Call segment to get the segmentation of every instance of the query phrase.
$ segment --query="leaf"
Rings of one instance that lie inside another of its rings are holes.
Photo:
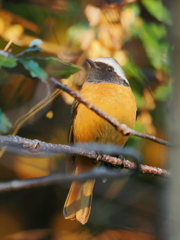
[[[163,5],[161,1],[157,0],[143,0],[142,3],[147,10],[148,10],[150,14],[156,18],[158,20],[167,24],[172,24],[172,22],[168,9],[166,9],[164,5]]]
[[[42,51],[42,49],[38,47],[38,45],[42,45],[44,43],[39,39],[35,39],[30,43],[30,47],[28,48],[16,55],[16,57],[22,57],[24,55],[32,55],[30,54],[28,53],[32,53]]]
[[[139,82],[143,83],[145,78],[145,76],[141,70],[140,67],[137,66],[133,61],[134,60],[128,60],[126,64],[123,67],[123,68],[129,77],[132,77],[138,80]]]
[[[70,75],[75,73],[81,69],[77,67],[72,64],[67,63],[57,58],[53,57],[48,57],[44,58],[40,57],[33,57],[32,59],[39,64],[39,66],[43,68],[47,72],[50,77],[63,78],[68,78]]]
[[[29,48],[28,48],[21,52],[16,55],[16,57],[20,57],[26,55],[26,56],[29,55],[33,55],[28,53],[31,53],[38,52],[42,51],[42,49],[38,47],[31,47]]]
[[[32,77],[36,77],[40,79],[41,81],[46,82],[47,82],[48,74],[40,67],[38,63],[33,60],[26,58],[23,58],[19,59],[19,60],[26,70],[28,70]]]
[[[12,124],[5,114],[3,113],[1,107],[0,110],[0,134],[5,134],[9,133],[10,129],[11,131],[12,125]]]
[[[167,100],[167,98],[171,95],[172,91],[172,83],[170,82],[166,85],[164,85],[159,87],[155,90],[154,94],[153,94],[156,99],[156,100],[163,101]]]
[[[144,25],[142,31],[145,31],[143,35],[142,33],[142,38],[143,44],[145,48],[146,52],[148,56],[151,61],[151,64],[157,69],[163,69],[167,71],[168,65],[168,58],[167,53],[168,55],[168,44],[165,40],[164,42],[164,38],[166,38],[166,33],[164,27],[165,26],[162,26],[154,24],[146,24],[144,21]]]
[[[137,4],[138,3],[133,3],[129,5],[128,4],[125,8],[124,6],[124,9],[130,9],[134,12],[134,16],[137,18],[140,14],[140,7],[139,3]]]
[[[142,20],[138,22],[138,26],[135,25],[134,28],[132,25],[132,34],[137,37],[142,41],[144,48],[149,59],[154,68],[158,69],[162,69],[166,71],[169,71],[168,52],[168,48],[169,46],[167,40],[167,35],[165,27],[163,25],[159,25],[154,23],[146,23],[146,22]]]
[[[11,68],[16,66],[17,64],[17,60],[14,56],[7,52],[0,50],[0,67],[6,67]]]
[[[35,77],[39,78],[41,81],[46,82],[48,77],[64,78],[68,78],[70,75],[75,73],[81,69],[77,67],[72,64],[67,63],[54,57],[46,57],[28,56],[30,57],[25,57],[17,58],[17,63],[19,64],[13,68],[9,68],[7,69],[6,67],[2,68],[12,74],[22,74],[28,78]]]
[[[69,28],[67,34],[68,34],[68,38],[73,41],[78,41],[79,43],[82,33],[83,33],[89,29],[89,27],[87,23],[88,22],[80,22],[80,23],[73,25]]]

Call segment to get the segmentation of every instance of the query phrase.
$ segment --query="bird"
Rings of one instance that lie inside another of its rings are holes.
[[[116,59],[108,57],[103,57],[95,60],[86,59],[90,67],[85,82],[84,82],[80,91],[81,96],[100,109],[109,115],[117,119],[120,123],[125,124],[130,128],[134,128],[136,120],[137,105],[136,100],[129,83],[123,70]],[[119,132],[109,123],[94,112],[76,100],[75,100],[72,107],[72,118],[69,131],[69,143],[90,143],[113,144],[122,147],[125,145],[129,137],[123,135]],[[63,212],[65,219],[77,220],[84,225],[88,220],[90,215],[94,184],[96,180],[92,179],[81,182],[75,181],[72,183],[64,205]],[[95,164],[93,160],[86,157],[76,156],[69,161],[69,166],[74,166],[75,170],[74,169],[75,174],[89,171],[99,166],[99,163]]]

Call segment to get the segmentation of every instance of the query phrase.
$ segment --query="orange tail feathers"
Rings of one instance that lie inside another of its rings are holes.
[[[95,181],[94,179],[92,180],[88,180],[83,182],[79,182],[77,181],[73,182],[70,189],[64,206],[63,213],[65,219],[77,220],[82,223],[80,224],[85,224],[88,220],[90,213],[91,209],[91,205],[93,193],[94,183],[95,185]],[[76,169],[75,174],[78,174],[82,172],[86,172],[92,170],[93,168],[98,166],[99,164],[94,165],[90,159],[83,157],[77,157],[76,160]]]
[[[89,180],[83,183],[77,182],[73,182],[71,186],[70,190],[65,203],[63,212],[64,216],[66,219],[77,220],[83,224],[85,224],[88,220],[90,213],[91,209],[91,205],[95,180]]]

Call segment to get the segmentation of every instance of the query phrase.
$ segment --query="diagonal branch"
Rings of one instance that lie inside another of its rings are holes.
[[[65,85],[60,82],[54,78],[53,77],[49,80],[55,83],[56,87],[61,89],[67,93],[72,96],[87,107],[103,118],[116,128],[117,131],[121,132],[121,134],[125,135],[129,135],[129,134],[143,138],[148,139],[155,142],[166,146],[171,147],[172,145],[171,143],[162,139],[160,139],[154,136],[136,131],[128,127],[124,124],[122,124],[116,119],[110,116],[98,108],[88,101],[82,97],[78,91],[75,91],[69,88]]]
[[[99,154],[97,151],[89,150],[83,148],[65,145],[48,143],[37,140],[32,140],[24,138],[17,136],[0,136],[0,147],[4,147],[4,146],[8,147],[8,149],[21,154],[27,154],[27,152],[32,155],[44,156],[45,152],[47,154],[69,154],[74,155],[85,156],[89,158],[104,162],[109,163],[115,166],[119,166],[130,169],[136,169],[138,166],[139,172],[153,174],[165,177],[170,175],[168,174],[171,174],[166,170],[159,168],[149,166],[140,164],[138,163],[139,159],[139,157],[136,151],[130,152],[129,150],[123,149],[118,148],[118,154],[124,154],[128,156],[133,157],[136,161],[137,162],[132,162],[128,160],[123,159],[110,156],[111,155],[103,154]],[[112,150],[112,145],[111,148]]]

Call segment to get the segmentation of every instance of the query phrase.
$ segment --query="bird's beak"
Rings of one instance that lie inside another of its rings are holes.
[[[87,58],[86,60],[92,68],[100,69],[100,67],[93,61]]]

